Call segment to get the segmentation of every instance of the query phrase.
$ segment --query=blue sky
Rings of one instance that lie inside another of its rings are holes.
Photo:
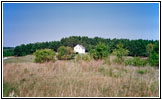
[[[96,36],[106,38],[112,38],[110,39],[116,38],[139,39],[159,40],[159,3],[56,3],[4,3],[3,6],[3,46],[16,46],[21,44],[25,44],[37,42],[52,41],[59,40],[64,37],[75,36],[83,36],[94,37]]]

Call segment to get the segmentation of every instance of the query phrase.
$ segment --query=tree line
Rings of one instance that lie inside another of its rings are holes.
[[[144,40],[140,39],[136,40],[122,39],[107,39],[98,37],[90,38],[86,36],[80,37],[82,36],[69,36],[71,37],[63,38],[59,41],[41,42],[25,44],[20,45],[15,47],[13,51],[13,55],[16,56],[23,56],[31,54],[37,50],[39,49],[43,49],[48,48],[46,49],[51,49],[56,52],[60,46],[65,46],[72,47],[72,49],[75,45],[79,44],[83,45],[86,49],[86,52],[90,52],[93,48],[94,49],[97,44],[101,42],[102,43],[106,44],[110,48],[110,52],[112,53],[118,43],[122,43],[123,44],[123,48],[127,49],[129,51],[128,55],[131,56],[148,56],[147,52],[146,47],[148,44],[154,44],[160,41],[156,40]]]
[[[13,56],[14,54],[14,47],[3,47],[3,56],[5,57],[9,56]]]
[[[54,62],[57,60],[69,60],[73,59],[75,61],[83,60],[85,61],[89,61],[93,59],[94,60],[104,60],[104,63],[109,65],[111,64],[110,57],[110,50],[109,46],[101,42],[97,44],[94,49],[91,49],[88,53],[84,54],[76,54],[73,49],[73,48],[66,46],[60,46],[57,51],[57,55],[56,52],[50,49],[40,49],[33,53],[35,57],[35,60],[33,60],[37,63],[42,63],[51,61]],[[120,41],[120,43],[116,45],[116,47],[113,51],[112,53],[115,57],[115,59],[113,59],[113,62],[121,64],[129,65],[138,66],[145,66],[148,64],[150,64],[152,66],[158,66],[159,64],[159,51],[158,42],[155,43],[157,44],[152,45],[151,43],[146,46],[147,53],[148,57],[147,59],[143,59],[139,57],[127,58],[126,56],[128,55],[129,51],[129,50],[123,48],[123,45]]]

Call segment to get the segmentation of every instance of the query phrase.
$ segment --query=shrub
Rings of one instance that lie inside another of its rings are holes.
[[[126,65],[139,66],[145,66],[147,63],[147,59],[142,59],[138,57],[134,57],[133,59],[129,59],[124,61],[125,65],[128,66]]]
[[[75,55],[75,54],[72,48],[70,47],[60,46],[62,47],[59,47],[57,52],[58,52],[57,58],[60,60],[68,60],[72,59]]]
[[[88,54],[78,54],[75,59],[77,61],[82,60],[86,61],[90,61],[91,60],[91,56]]]
[[[116,45],[116,49],[113,50],[113,54],[117,57],[114,61],[118,63],[120,63],[124,60],[123,57],[124,56],[128,55],[129,51],[128,50],[123,48],[123,44],[121,43],[120,43]]]
[[[37,62],[41,63],[51,61],[55,61],[55,54],[56,54],[53,50],[49,49],[40,49],[42,50],[37,50],[34,52],[35,60],[34,58],[35,62]]]
[[[91,59],[90,55],[88,54],[83,54],[82,56],[82,60],[86,61],[90,61]]]
[[[122,59],[117,58],[113,59],[113,62],[121,64],[123,61],[123,59]]]
[[[148,61],[149,59],[149,64],[152,66],[159,66],[159,42],[156,42],[153,46],[153,50],[151,51]]]
[[[147,56],[151,56],[150,55],[153,50],[153,46],[151,42],[150,44],[149,44],[146,46]]]
[[[95,49],[93,49],[90,51],[90,55],[95,59],[97,60],[98,59],[102,59],[109,56],[110,50],[110,48],[106,45],[104,43],[100,43],[96,45]]]
[[[159,64],[159,54],[155,52],[153,52],[149,57],[149,64],[152,66],[158,66]]]

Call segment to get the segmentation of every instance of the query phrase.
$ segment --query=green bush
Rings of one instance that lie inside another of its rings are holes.
[[[155,52],[153,52],[149,57],[149,64],[152,66],[158,66],[159,64],[159,54]]]
[[[121,64],[124,60],[124,59],[115,58],[114,60],[113,58],[113,62]]]
[[[123,60],[123,56],[124,56],[128,55],[129,51],[128,50],[123,48],[123,44],[121,42],[117,44],[115,49],[113,50],[113,54],[117,57],[114,61],[118,63],[122,63],[124,59]]]
[[[77,61],[82,60],[86,61],[90,61],[91,60],[91,56],[88,54],[77,54],[76,58],[74,59]]]
[[[148,61],[149,59],[149,64],[152,66],[159,66],[159,42],[156,42],[153,46],[153,50],[151,51]]]
[[[124,61],[125,65],[128,66],[126,65],[139,66],[145,66],[147,63],[148,62],[147,59],[142,59],[138,57],[134,57],[133,59],[129,59]]]
[[[70,47],[60,46],[62,47],[59,47],[57,51],[58,53],[57,58],[60,60],[68,60],[72,59],[75,55],[75,54],[72,48]]]
[[[37,62],[41,63],[51,61],[55,61],[55,54],[56,54],[53,50],[49,49],[40,49],[42,50],[37,50],[34,52],[35,60],[34,58],[35,62]]]
[[[152,43],[150,43],[146,46],[146,50],[147,56],[151,56],[150,55],[153,50],[153,46]]]
[[[82,60],[86,61],[90,61],[91,59],[90,55],[88,54],[83,54],[82,56]]]
[[[104,43],[100,43],[96,45],[95,49],[93,49],[90,51],[90,55],[95,59],[97,60],[98,59],[102,59],[109,56],[110,52],[110,48],[106,45]]]

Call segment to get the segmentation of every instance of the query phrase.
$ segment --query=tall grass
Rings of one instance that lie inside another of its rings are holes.
[[[14,87],[15,95],[19,97],[159,97],[159,92],[158,69],[149,66],[145,67],[132,67],[112,64],[110,65],[104,63],[104,60],[90,60],[89,62],[81,60],[77,62],[71,61],[57,61],[54,63],[50,62],[41,64],[31,63],[3,63],[3,78],[5,83],[13,83]],[[139,74],[138,70],[147,70],[147,73]],[[7,95],[3,93],[3,97]]]
[[[125,65],[128,66],[126,65],[139,66],[147,66],[145,65],[149,62],[148,61],[147,59],[142,59],[139,57],[134,57],[133,59],[129,59],[124,61]]]

